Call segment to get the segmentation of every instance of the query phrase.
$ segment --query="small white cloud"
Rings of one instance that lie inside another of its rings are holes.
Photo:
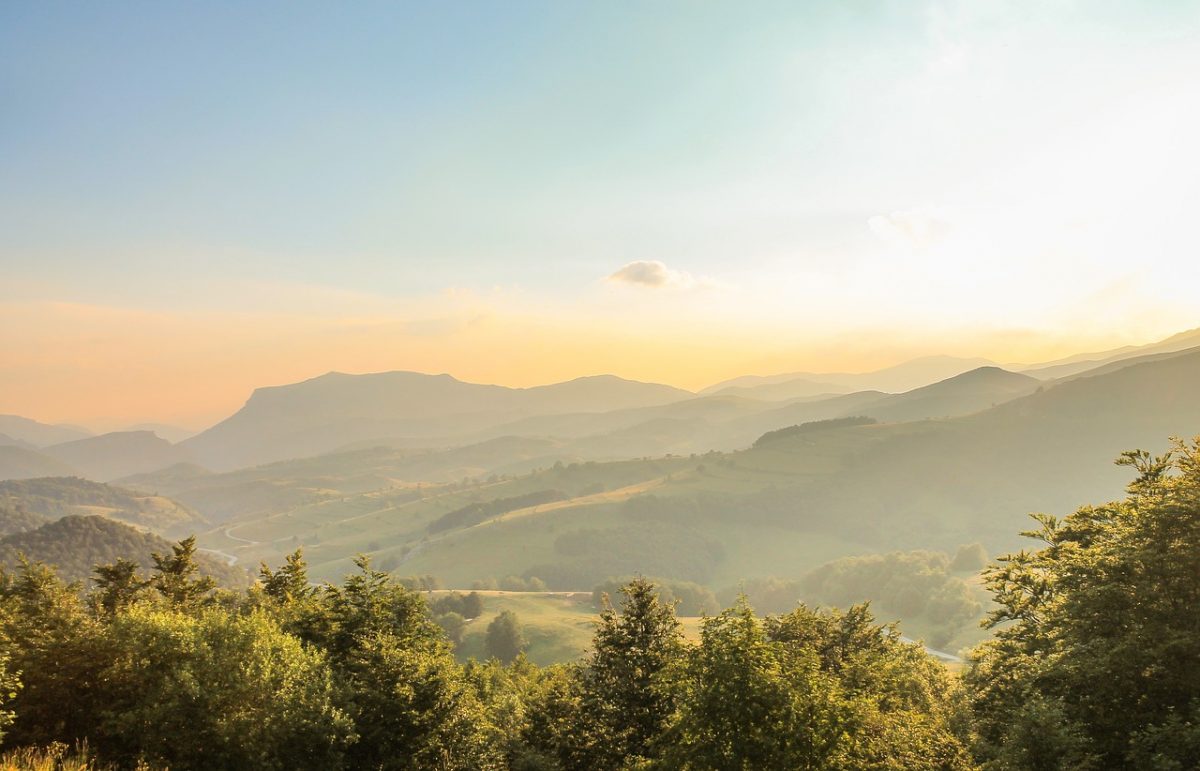
[[[868,220],[868,226],[884,242],[920,249],[930,246],[948,235],[952,227],[947,218],[939,211],[929,208],[916,208],[872,217]]]
[[[659,289],[687,289],[708,287],[716,284],[709,279],[693,277],[690,273],[669,268],[663,262],[655,260],[641,260],[628,263],[607,277],[607,282],[635,285]]]

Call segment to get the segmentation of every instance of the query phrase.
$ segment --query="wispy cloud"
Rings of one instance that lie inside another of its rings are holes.
[[[659,260],[640,260],[628,263],[609,275],[606,280],[611,283],[636,285],[656,289],[683,289],[710,288],[716,286],[716,282],[706,277],[696,277],[687,272],[670,268]]]
[[[928,247],[942,239],[950,233],[952,226],[945,213],[932,208],[923,207],[893,212],[887,215],[877,215],[868,219],[868,226],[884,242],[920,249]]]

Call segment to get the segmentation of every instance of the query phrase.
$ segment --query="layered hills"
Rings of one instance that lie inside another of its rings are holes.
[[[1200,400],[1193,385],[1200,376],[1200,350],[1162,359],[1131,360],[1119,369],[1048,385],[988,367],[912,394],[907,405],[956,403],[966,410],[987,399],[1016,397],[958,417],[903,422],[883,410],[899,410],[906,402],[875,394],[884,422],[842,421],[752,449],[642,460],[561,463],[528,473],[423,486],[401,485],[316,499],[272,511],[239,515],[207,536],[212,545],[255,559],[276,560],[295,545],[306,545],[318,576],[337,576],[355,552],[368,551],[397,571],[439,575],[453,586],[512,574],[538,577],[555,588],[584,589],[595,578],[635,571],[721,585],[751,576],[796,575],[836,556],[921,547],[947,550],[978,539],[992,552],[1018,545],[1014,537],[1030,511],[1064,513],[1082,502],[1117,497],[1129,474],[1109,463],[1124,450],[1139,447],[1161,451],[1170,435],[1200,433]],[[431,527],[440,517],[464,507],[554,490],[556,499],[446,530]],[[829,416],[872,415],[869,399]]]

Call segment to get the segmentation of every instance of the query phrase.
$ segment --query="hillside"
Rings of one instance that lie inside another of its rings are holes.
[[[929,356],[915,359],[882,369],[860,373],[822,373],[800,372],[768,376],[743,376],[712,385],[702,390],[702,394],[718,393],[731,388],[745,389],[738,394],[754,398],[762,398],[755,393],[755,389],[766,386],[778,386],[799,380],[834,385],[848,391],[881,391],[891,393],[904,392],[958,375],[973,369],[995,364],[987,359],[944,356]]]
[[[57,567],[64,580],[89,582],[95,565],[111,563],[122,557],[138,562],[144,571],[152,567],[151,553],[170,554],[171,543],[163,538],[102,516],[84,516],[70,515],[25,532],[0,537],[0,563],[10,569],[16,565],[20,554],[32,561],[40,561]],[[251,579],[245,570],[226,565],[223,561],[201,554],[196,557],[202,573],[212,576],[222,586],[232,588],[248,586]]]
[[[0,536],[8,535],[34,529],[46,523],[49,519],[44,516],[27,510],[18,502],[0,499]]]
[[[151,471],[189,460],[189,456],[186,451],[148,431],[114,432],[47,447],[42,451],[47,455],[71,466],[89,478],[102,482],[137,473]]]
[[[72,515],[101,515],[161,533],[186,534],[205,524],[204,518],[190,509],[171,499],[73,477],[53,477],[0,482],[0,502],[49,519],[55,519]]]
[[[1178,333],[1158,342],[1137,346],[1129,346],[1102,352],[1086,353],[1023,368],[1021,372],[1041,379],[1058,379],[1065,378],[1119,362],[1160,354],[1172,353],[1200,346],[1200,328]]]
[[[578,413],[532,418],[505,425],[504,429],[557,433],[561,438],[507,436],[448,450],[418,450],[376,446],[215,474],[202,474],[187,466],[125,480],[142,490],[164,492],[218,521],[282,514],[300,508],[330,510],[350,501],[346,497],[380,491],[395,499],[411,500],[423,482],[426,490],[462,480],[527,474],[534,469],[593,461],[692,454],[746,447],[764,433],[790,425],[849,416],[872,415],[876,404],[886,405],[878,413],[894,417],[903,411],[915,418],[969,413],[1029,390],[1037,381],[992,368],[965,375],[909,394],[895,395],[865,392],[782,405],[725,395],[694,398],[656,407],[600,413]]]
[[[51,476],[70,476],[80,473],[68,464],[37,451],[20,446],[0,445],[0,480],[23,479]]]
[[[799,378],[778,382],[768,382],[758,385],[748,385],[742,386],[732,385],[709,391],[715,395],[735,396],[768,401],[785,401],[834,395],[850,392],[854,389],[844,384],[821,382]]]
[[[1117,359],[1085,370],[1081,372],[1062,377],[1059,381],[1064,381],[1107,374],[1128,367],[1188,355],[1193,353],[1200,352],[1200,346],[1195,346],[1184,350],[1153,353]]]
[[[965,415],[1032,393],[1041,385],[1040,381],[1032,377],[989,366],[975,369],[933,384],[904,393],[885,397],[861,407],[854,407],[845,414],[862,414],[887,422],[899,422]]]
[[[64,425],[50,425],[16,415],[0,415],[0,433],[13,439],[35,447],[43,447],[84,438],[91,436],[91,432],[79,427]]]
[[[663,385],[634,382],[610,376],[583,378],[559,384],[523,389],[465,383],[447,375],[427,375],[408,371],[361,375],[332,373],[296,384],[256,390],[244,407],[228,419],[182,443],[203,465],[220,470],[315,455],[376,438],[421,437],[428,439],[426,446],[447,445],[446,437],[470,435],[531,415],[576,412],[600,412],[658,405],[690,397],[691,393]]]
[[[16,439],[0,432],[0,447],[15,447],[27,449],[36,449],[35,446],[23,440]]]

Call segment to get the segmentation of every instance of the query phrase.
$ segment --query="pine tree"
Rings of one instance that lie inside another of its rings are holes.
[[[93,608],[102,615],[111,616],[134,603],[151,583],[150,579],[145,579],[139,574],[137,563],[123,557],[110,564],[98,565],[94,568],[94,578],[95,586],[90,596]]]
[[[309,583],[306,564],[302,554],[302,549],[298,549],[285,557],[285,564],[273,573],[265,563],[260,563],[260,573],[264,593],[274,601],[285,604],[294,601],[305,600],[313,596],[316,590]]]
[[[681,626],[675,615],[674,604],[663,603],[654,584],[642,578],[637,578],[621,588],[622,599],[619,614],[605,596],[600,621],[593,642],[593,653],[582,673],[582,708],[586,730],[590,733],[591,755],[596,768],[616,768],[633,759],[652,757],[654,741],[662,732],[674,708],[673,696],[663,681],[672,666],[678,663],[683,650]]]
[[[151,581],[151,585],[174,606],[181,609],[186,609],[198,607],[215,587],[215,580],[207,576],[197,576],[199,568],[195,560],[196,544],[195,536],[190,536],[172,546],[172,554],[167,556],[156,553],[152,554],[156,572]]]

